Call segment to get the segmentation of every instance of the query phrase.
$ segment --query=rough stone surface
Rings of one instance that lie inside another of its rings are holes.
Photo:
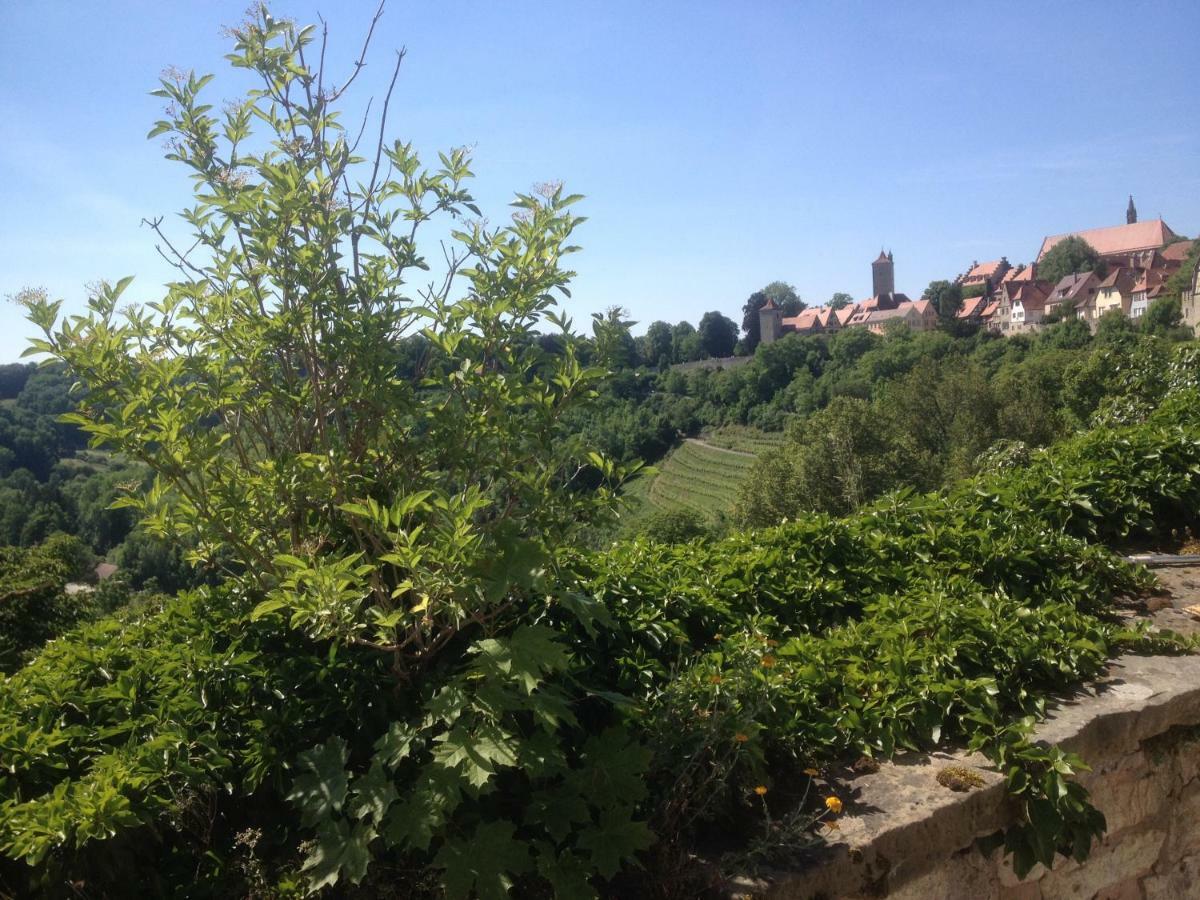
[[[985,856],[975,842],[1011,824],[1014,816],[1001,777],[982,756],[934,754],[900,756],[851,782],[851,800],[840,822],[840,839],[802,872],[780,873],[738,883],[737,892],[777,900],[816,900],[820,898],[863,898],[997,900],[1200,900],[1200,655],[1172,657],[1123,657],[1113,662],[1104,681],[1057,703],[1036,736],[1081,755],[1093,769],[1079,777],[1108,822],[1106,834],[1083,865],[1060,858],[1051,871],[1038,865],[1021,880],[999,850]],[[1181,609],[1200,602],[1200,566],[1156,571],[1168,592],[1151,615],[1157,625],[1188,633],[1200,632],[1200,624]],[[984,785],[967,792],[950,791],[937,783],[937,773],[952,764],[977,770]]]

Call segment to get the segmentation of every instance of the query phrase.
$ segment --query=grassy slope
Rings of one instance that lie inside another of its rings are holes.
[[[626,517],[631,524],[655,510],[691,509],[711,519],[731,512],[739,488],[752,469],[757,454],[777,445],[782,436],[743,427],[726,427],[705,434],[700,441],[685,441],[656,466],[658,474],[636,480],[625,490],[630,507]]]

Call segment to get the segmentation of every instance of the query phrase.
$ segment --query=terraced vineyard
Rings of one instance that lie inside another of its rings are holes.
[[[718,428],[705,431],[700,438],[704,443],[721,448],[751,453],[757,455],[778,447],[784,440],[783,432],[766,432],[756,428],[738,425],[727,425]]]
[[[649,487],[647,498],[654,507],[667,510],[684,508],[696,511],[710,518],[728,514],[734,505],[740,485],[749,475],[755,461],[754,454],[726,449],[689,439],[669,455],[659,466],[659,470]]]

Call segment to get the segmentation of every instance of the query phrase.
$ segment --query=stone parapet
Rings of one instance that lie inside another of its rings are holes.
[[[1156,900],[1200,898],[1200,655],[1190,656],[1126,656],[1114,661],[1105,680],[1057,703],[1035,736],[1080,755],[1092,768],[1078,777],[1106,818],[1108,829],[1083,865],[1060,857],[1051,871],[1039,865],[1021,880],[999,849],[985,855],[977,842],[1015,822],[1002,775],[982,756],[962,754],[905,754],[881,765],[878,771],[855,778],[840,795],[848,801],[836,837],[801,871],[771,873],[737,882],[733,893],[782,900],[888,897],[897,900],[1053,900]],[[1178,607],[1196,601],[1200,569],[1174,570],[1169,577],[1176,601],[1155,612],[1155,622],[1180,630],[1194,631],[1195,625]],[[937,775],[948,766],[963,766],[978,774],[981,785],[967,791],[954,791],[940,784]]]

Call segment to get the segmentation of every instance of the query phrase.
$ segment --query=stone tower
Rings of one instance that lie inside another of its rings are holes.
[[[764,343],[771,343],[780,338],[782,331],[782,310],[776,305],[772,299],[768,298],[767,302],[759,309],[760,341]]]
[[[1126,215],[1127,224],[1133,224],[1137,222],[1137,214],[1132,195],[1130,195]]]
[[[894,264],[891,252],[886,254],[881,250],[879,257],[872,264],[873,296],[878,296],[882,294],[890,294],[894,292]]]

